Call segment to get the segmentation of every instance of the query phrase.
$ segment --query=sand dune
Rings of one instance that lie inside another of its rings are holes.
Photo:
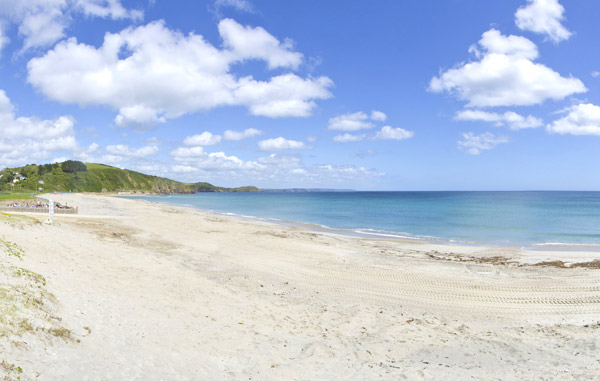
[[[375,240],[278,225],[133,200],[77,194],[59,196],[58,201],[80,206],[80,216],[56,216],[54,225],[0,221],[0,236],[24,249],[18,265],[46,277],[46,289],[56,300],[48,304],[54,324],[71,330],[71,337],[57,337],[34,330],[0,339],[6,377],[29,379],[377,379],[600,379],[600,270],[592,268],[566,268],[530,265],[542,261],[588,262],[600,258],[600,253],[525,252],[521,250],[449,246],[390,240]]]

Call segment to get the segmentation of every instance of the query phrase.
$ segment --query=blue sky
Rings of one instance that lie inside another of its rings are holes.
[[[567,0],[330,1],[279,1],[237,0],[186,1],[144,0],[32,0],[25,2],[0,0],[0,167],[74,159],[109,164],[184,181],[205,181],[224,186],[254,185],[265,188],[309,187],[385,190],[600,190],[600,52],[598,48],[600,2]]]

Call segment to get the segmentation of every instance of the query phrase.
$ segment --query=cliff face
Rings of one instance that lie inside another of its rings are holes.
[[[260,191],[257,187],[226,188],[218,187],[205,182],[187,184],[165,178],[145,174],[125,169],[117,168],[101,164],[89,163],[81,163],[82,165],[73,170],[71,166],[63,168],[62,164],[28,165],[23,167],[9,168],[0,171],[0,191],[5,192],[118,192],[126,191],[147,192],[165,194],[207,192],[221,192],[238,191],[251,192]]]

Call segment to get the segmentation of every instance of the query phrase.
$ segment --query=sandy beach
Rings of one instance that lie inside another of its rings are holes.
[[[600,252],[534,251],[371,239],[311,230],[305,227],[284,226],[197,210],[100,195],[55,195],[56,201],[79,206],[80,215],[54,217],[52,225],[43,222],[48,217],[3,216],[0,220],[0,258],[3,260],[0,287],[7,301],[21,300],[13,310],[4,305],[13,318],[3,318],[4,334],[0,336],[0,378],[33,380],[600,379],[600,270],[593,261],[600,259]],[[42,277],[25,277],[13,269],[22,268]],[[6,298],[10,285],[24,290]],[[25,294],[43,303],[22,302]]]

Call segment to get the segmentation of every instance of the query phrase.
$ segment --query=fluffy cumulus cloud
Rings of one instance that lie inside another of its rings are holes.
[[[383,122],[387,120],[387,115],[381,111],[373,110],[371,113],[371,119],[375,121]]]
[[[356,112],[354,113],[349,113],[340,115],[329,119],[329,124],[328,128],[331,130],[352,131],[355,131],[363,129],[368,129],[374,127],[373,123],[369,121],[370,119],[366,113],[362,112]]]
[[[408,139],[414,136],[414,132],[410,131],[400,128],[394,128],[390,126],[384,126],[377,133],[374,138],[376,140],[403,140]]]
[[[332,85],[332,81],[326,77],[303,79],[294,74],[284,74],[272,78],[267,82],[254,80],[250,77],[240,78],[234,91],[234,103],[247,106],[253,115],[275,118],[286,117],[309,117],[316,105],[313,99],[328,99],[331,95],[327,89]]]
[[[459,112],[455,116],[455,120],[468,121],[480,121],[492,123],[498,126],[507,126],[512,130],[517,130],[529,128],[535,128],[540,126],[543,124],[542,120],[531,115],[523,116],[514,112],[510,111],[500,114],[501,113],[488,112],[480,110],[464,110]]]
[[[176,163],[171,170],[189,181],[198,181],[198,179],[220,181],[226,178],[234,182],[244,179],[252,178],[253,183],[258,185],[262,183],[273,184],[284,187],[295,186],[323,186],[323,178],[332,186],[339,184],[347,184],[361,178],[366,179],[384,176],[386,174],[376,170],[353,166],[340,166],[328,164],[322,164],[307,166],[299,156],[277,153],[273,153],[255,160],[246,161],[235,156],[229,156],[223,152],[208,153],[203,150],[192,150],[188,147],[180,147],[170,153]]]
[[[120,112],[115,119],[116,125],[120,127],[133,127],[136,129],[142,130],[155,125],[158,123],[165,123],[166,119],[162,116],[157,115],[157,111],[150,107],[143,105],[133,105],[135,106],[124,107],[120,109]]]
[[[569,108],[567,115],[547,125],[547,131],[551,133],[561,134],[582,135],[591,135],[600,136],[600,107],[596,105],[587,103],[575,105]]]
[[[364,134],[359,135],[355,135],[347,133],[343,134],[341,134],[334,136],[333,140],[336,142],[344,143],[351,142],[355,142],[365,140],[367,136]]]
[[[192,33],[186,35],[170,29],[160,20],[143,26],[127,28],[119,33],[107,33],[100,48],[79,42],[73,38],[61,42],[43,56],[30,60],[28,64],[28,81],[48,97],[59,102],[85,105],[105,105],[117,110],[116,124],[123,126],[152,124],[193,112],[223,106],[246,106],[251,114],[270,117],[302,117],[310,115],[316,104],[316,100],[329,98],[332,82],[328,77],[302,78],[292,73],[284,73],[260,82],[251,76],[238,77],[230,70],[233,64],[252,59],[265,60],[268,66],[293,69],[300,63],[302,56],[292,50],[290,43],[281,43],[263,29],[245,27],[228,18],[219,22],[219,31],[224,41],[224,48],[218,48],[207,42],[202,36]],[[245,44],[250,44],[254,50],[246,50]]]
[[[456,67],[443,72],[430,81],[429,90],[435,92],[446,92],[455,96],[461,100],[467,101],[467,107],[518,106],[539,104],[548,99],[559,100],[570,95],[587,91],[584,85],[579,79],[571,77],[563,77],[558,73],[540,63],[534,62],[538,55],[537,47],[526,38],[512,35],[505,36],[495,29],[491,29],[483,34],[477,46],[473,46],[469,50],[480,60],[461,64]]]
[[[127,9],[122,5],[120,0],[29,0],[25,1],[5,0],[0,0],[0,17],[6,25],[17,25],[19,34],[24,40],[24,49],[43,47],[51,45],[65,36],[65,31],[75,15],[82,14],[89,17],[96,17],[116,19],[126,19],[139,20],[143,19],[143,13],[138,10]]]
[[[206,131],[205,132],[184,138],[183,144],[187,146],[208,146],[215,145],[221,142],[222,138],[220,135],[215,135],[210,132]]]
[[[509,142],[508,137],[498,136],[488,132],[478,135],[471,132],[461,134],[464,139],[458,141],[458,145],[459,149],[471,155],[479,155],[483,151],[493,149],[496,145]]]
[[[387,120],[387,115],[381,111],[373,110],[370,116],[363,112],[349,113],[340,115],[329,119],[329,124],[328,129],[355,132],[364,129],[369,129],[375,127],[374,122],[382,122]],[[367,139],[374,140],[402,140],[410,138],[414,136],[414,132],[399,128],[394,128],[390,126],[384,126],[378,131],[369,137],[367,134],[351,134],[349,133],[339,134],[333,137],[334,142],[343,143],[362,141]]]
[[[556,0],[528,0],[528,5],[519,8],[515,14],[515,23],[520,29],[546,35],[551,40],[555,43],[568,39],[572,34],[569,30],[564,27],[561,22],[563,19],[564,7]]]
[[[280,151],[287,150],[296,150],[309,148],[304,142],[286,139],[282,137],[276,138],[263,140],[258,143],[259,148],[261,151],[270,152]]]
[[[4,91],[0,89],[0,168],[8,166],[21,165],[28,163],[48,161],[54,155],[58,153],[66,154],[70,156],[84,153],[90,149],[95,150],[97,145],[90,146],[88,149],[80,147],[75,138],[74,119],[69,116],[64,116],[51,120],[45,120],[34,117],[17,117],[14,112],[14,106]]]
[[[173,167],[173,170],[180,173],[196,173],[200,171],[213,171],[234,170],[243,171],[260,169],[261,165],[253,161],[244,161],[233,155],[229,156],[222,152],[215,152],[211,153],[205,152],[203,146],[197,146],[193,147],[179,147],[169,153],[177,164]]]
[[[257,59],[266,61],[270,69],[281,67],[286,67],[297,68],[302,61],[303,54],[293,51],[293,44],[291,40],[287,40],[282,43],[277,39],[261,27],[251,28],[253,27],[243,26],[231,19],[224,19],[219,24],[218,28],[224,44],[232,58],[237,61],[242,61],[248,59]]]
[[[242,131],[226,130],[223,135],[223,138],[226,140],[235,141],[239,141],[245,139],[250,138],[261,135],[262,131],[253,128],[249,128]]]

